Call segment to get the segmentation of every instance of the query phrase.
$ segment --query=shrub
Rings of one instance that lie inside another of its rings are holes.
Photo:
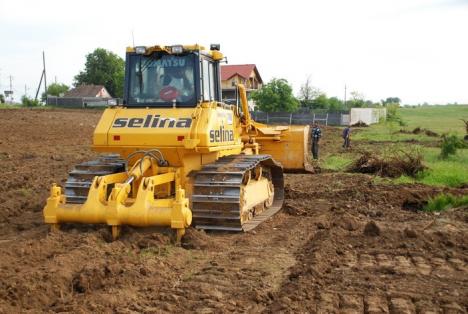
[[[398,125],[402,126],[406,126],[406,124],[402,117],[401,116],[398,110],[399,109],[399,105],[397,104],[390,104],[386,106],[387,110],[387,121],[391,122],[395,122],[399,124]]]
[[[455,155],[457,151],[458,148],[465,148],[466,144],[454,134],[450,135],[443,135],[443,139],[441,145],[440,159],[446,159],[451,155]]]
[[[40,105],[40,101],[39,100],[30,98],[25,95],[21,97],[22,104],[23,106],[30,107],[35,107]]]

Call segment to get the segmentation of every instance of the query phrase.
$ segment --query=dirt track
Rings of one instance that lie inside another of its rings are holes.
[[[172,246],[168,232],[163,230],[126,228],[120,241],[108,242],[109,229],[99,226],[66,226],[59,234],[50,234],[42,222],[41,212],[51,182],[63,183],[70,168],[78,162],[92,158],[94,154],[89,149],[93,128],[100,116],[100,112],[80,111],[0,110],[0,271],[0,313],[28,312],[119,313],[148,313],[196,311],[201,313],[226,312],[395,313],[466,313],[468,308],[468,214],[465,208],[437,215],[415,212],[421,201],[442,190],[420,185],[375,185],[370,176],[338,173],[328,173],[311,175],[291,174],[286,176],[286,202],[284,210],[249,234],[211,234],[189,230],[182,247]],[[330,129],[325,134],[336,136],[336,142],[329,137],[325,143],[338,146],[337,132]],[[468,189],[450,189],[454,194],[468,193]]]

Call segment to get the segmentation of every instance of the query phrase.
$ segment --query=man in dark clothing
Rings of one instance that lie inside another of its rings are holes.
[[[345,148],[349,148],[350,142],[350,134],[351,130],[350,126],[347,126],[343,131],[342,136],[344,140],[343,146],[341,147]]]
[[[314,159],[318,159],[319,151],[319,141],[321,137],[322,133],[322,132],[318,124],[316,123],[315,122],[311,133],[312,141],[312,151],[313,157]]]

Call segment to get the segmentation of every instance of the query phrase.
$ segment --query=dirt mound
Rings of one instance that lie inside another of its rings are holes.
[[[123,226],[122,233],[120,239],[123,242],[133,247],[133,248],[142,250],[167,245],[171,245],[173,242],[173,236],[171,233],[171,231],[166,228],[134,228],[127,226]],[[106,228],[106,232],[104,236],[105,240],[109,242],[113,242],[109,228]]]
[[[217,246],[212,236],[206,234],[205,230],[200,230],[193,228],[188,228],[182,240],[182,247],[189,249],[203,250],[216,248]]]
[[[367,236],[379,236],[380,234],[380,228],[375,221],[370,221],[365,225],[363,233]]]
[[[359,121],[357,122],[350,126],[355,127],[368,127],[368,125],[362,121]]]
[[[348,167],[347,171],[350,172],[360,173],[375,174],[384,177],[390,177],[395,178],[402,175],[406,175],[414,177],[419,172],[425,169],[425,167],[422,163],[422,157],[419,155],[406,154],[391,157],[390,159],[386,160],[374,155],[370,152],[364,152],[359,159],[358,159]]]
[[[286,202],[283,208],[283,211],[290,215],[295,216],[307,216],[308,212],[307,211],[304,207],[295,205],[288,202]]]
[[[401,129],[396,133],[411,134],[424,134],[430,137],[439,137],[441,136],[437,133],[431,130],[423,128],[417,127],[411,131],[409,130]]]
[[[427,135],[427,136],[434,137],[439,137],[439,134],[435,132],[428,129],[420,128],[421,127],[417,127],[411,132],[414,134],[419,134],[423,133]]]
[[[427,203],[427,197],[425,197],[419,194],[414,193],[409,195],[403,203],[402,205],[402,209],[412,211],[417,211],[422,209]]]

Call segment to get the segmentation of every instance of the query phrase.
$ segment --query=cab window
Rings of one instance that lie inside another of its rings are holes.
[[[205,59],[201,59],[201,79],[202,93],[202,97],[204,101],[211,101],[215,100],[216,97],[215,92],[215,83],[214,68],[213,63]]]

